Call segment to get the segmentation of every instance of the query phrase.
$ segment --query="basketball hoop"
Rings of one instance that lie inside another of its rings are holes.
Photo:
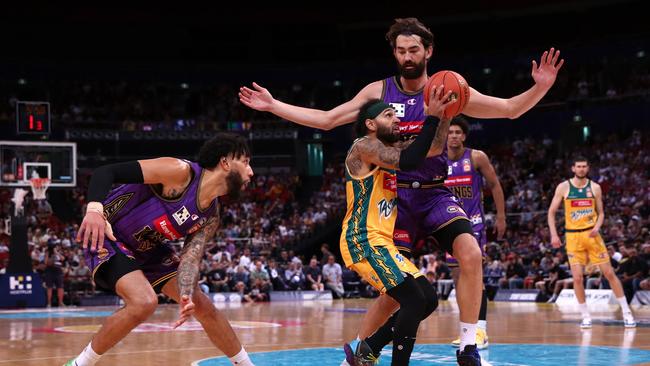
[[[46,200],[46,192],[50,184],[50,179],[46,178],[30,178],[29,181],[34,200]]]

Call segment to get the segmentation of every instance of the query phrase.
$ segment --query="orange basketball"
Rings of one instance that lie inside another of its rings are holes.
[[[450,98],[454,98],[458,100],[447,107],[444,114],[449,118],[459,115],[467,104],[470,96],[469,86],[464,78],[459,74],[453,71],[445,70],[436,73],[429,78],[424,89],[424,99],[425,103],[428,103],[430,94],[430,89],[434,86],[444,85],[444,93],[450,90],[452,91]]]

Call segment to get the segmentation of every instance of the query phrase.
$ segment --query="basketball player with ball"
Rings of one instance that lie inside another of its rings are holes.
[[[446,117],[461,113],[474,118],[517,118],[537,104],[553,85],[563,62],[554,48],[544,52],[539,63],[532,61],[532,74],[535,84],[525,92],[508,99],[487,96],[468,86],[462,77],[452,72],[440,73],[428,85],[427,64],[433,53],[434,37],[430,30],[415,18],[396,19],[386,35],[397,63],[399,74],[367,85],[351,100],[327,111],[294,106],[274,99],[268,90],[255,83],[252,88],[240,87],[239,97],[242,104],[259,111],[268,111],[280,117],[305,126],[327,130],[354,121],[362,105],[373,99],[381,99],[394,107],[400,120],[400,131],[405,138],[419,133],[424,119],[424,91],[435,85],[442,85],[453,90],[452,97],[459,99],[446,110]],[[456,352],[459,365],[480,365],[480,356],[476,347],[476,332],[482,293],[482,255],[468,219],[455,197],[443,184],[447,174],[447,152],[443,151],[441,155],[427,158],[417,170],[410,172],[398,172],[398,215],[394,233],[394,242],[404,255],[409,254],[414,243],[421,237],[434,236],[440,247],[444,248],[458,260],[460,269],[457,296],[460,313],[460,349]],[[346,346],[346,360],[349,365],[369,364],[363,359],[369,360],[379,355],[380,345],[389,343],[393,335],[388,335],[397,305],[387,296],[382,296],[383,300],[374,302],[364,318],[359,334],[360,341],[353,356]]]

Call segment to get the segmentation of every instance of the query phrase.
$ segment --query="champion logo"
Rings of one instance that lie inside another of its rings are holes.
[[[178,233],[172,225],[171,222],[166,215],[162,215],[154,220],[154,225],[157,231],[170,240],[176,240],[182,237],[182,235]]]
[[[417,101],[415,98],[411,98],[413,99],[409,99],[407,102],[407,104],[411,106],[416,105]]]

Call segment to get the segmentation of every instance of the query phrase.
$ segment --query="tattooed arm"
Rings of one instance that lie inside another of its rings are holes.
[[[207,243],[213,238],[220,223],[220,219],[218,214],[210,218],[202,228],[195,233],[188,236],[182,249],[180,263],[177,272],[177,276],[179,289],[179,293],[181,297],[185,295],[191,297],[196,286],[198,280],[200,263],[204,254],[204,250]]]

